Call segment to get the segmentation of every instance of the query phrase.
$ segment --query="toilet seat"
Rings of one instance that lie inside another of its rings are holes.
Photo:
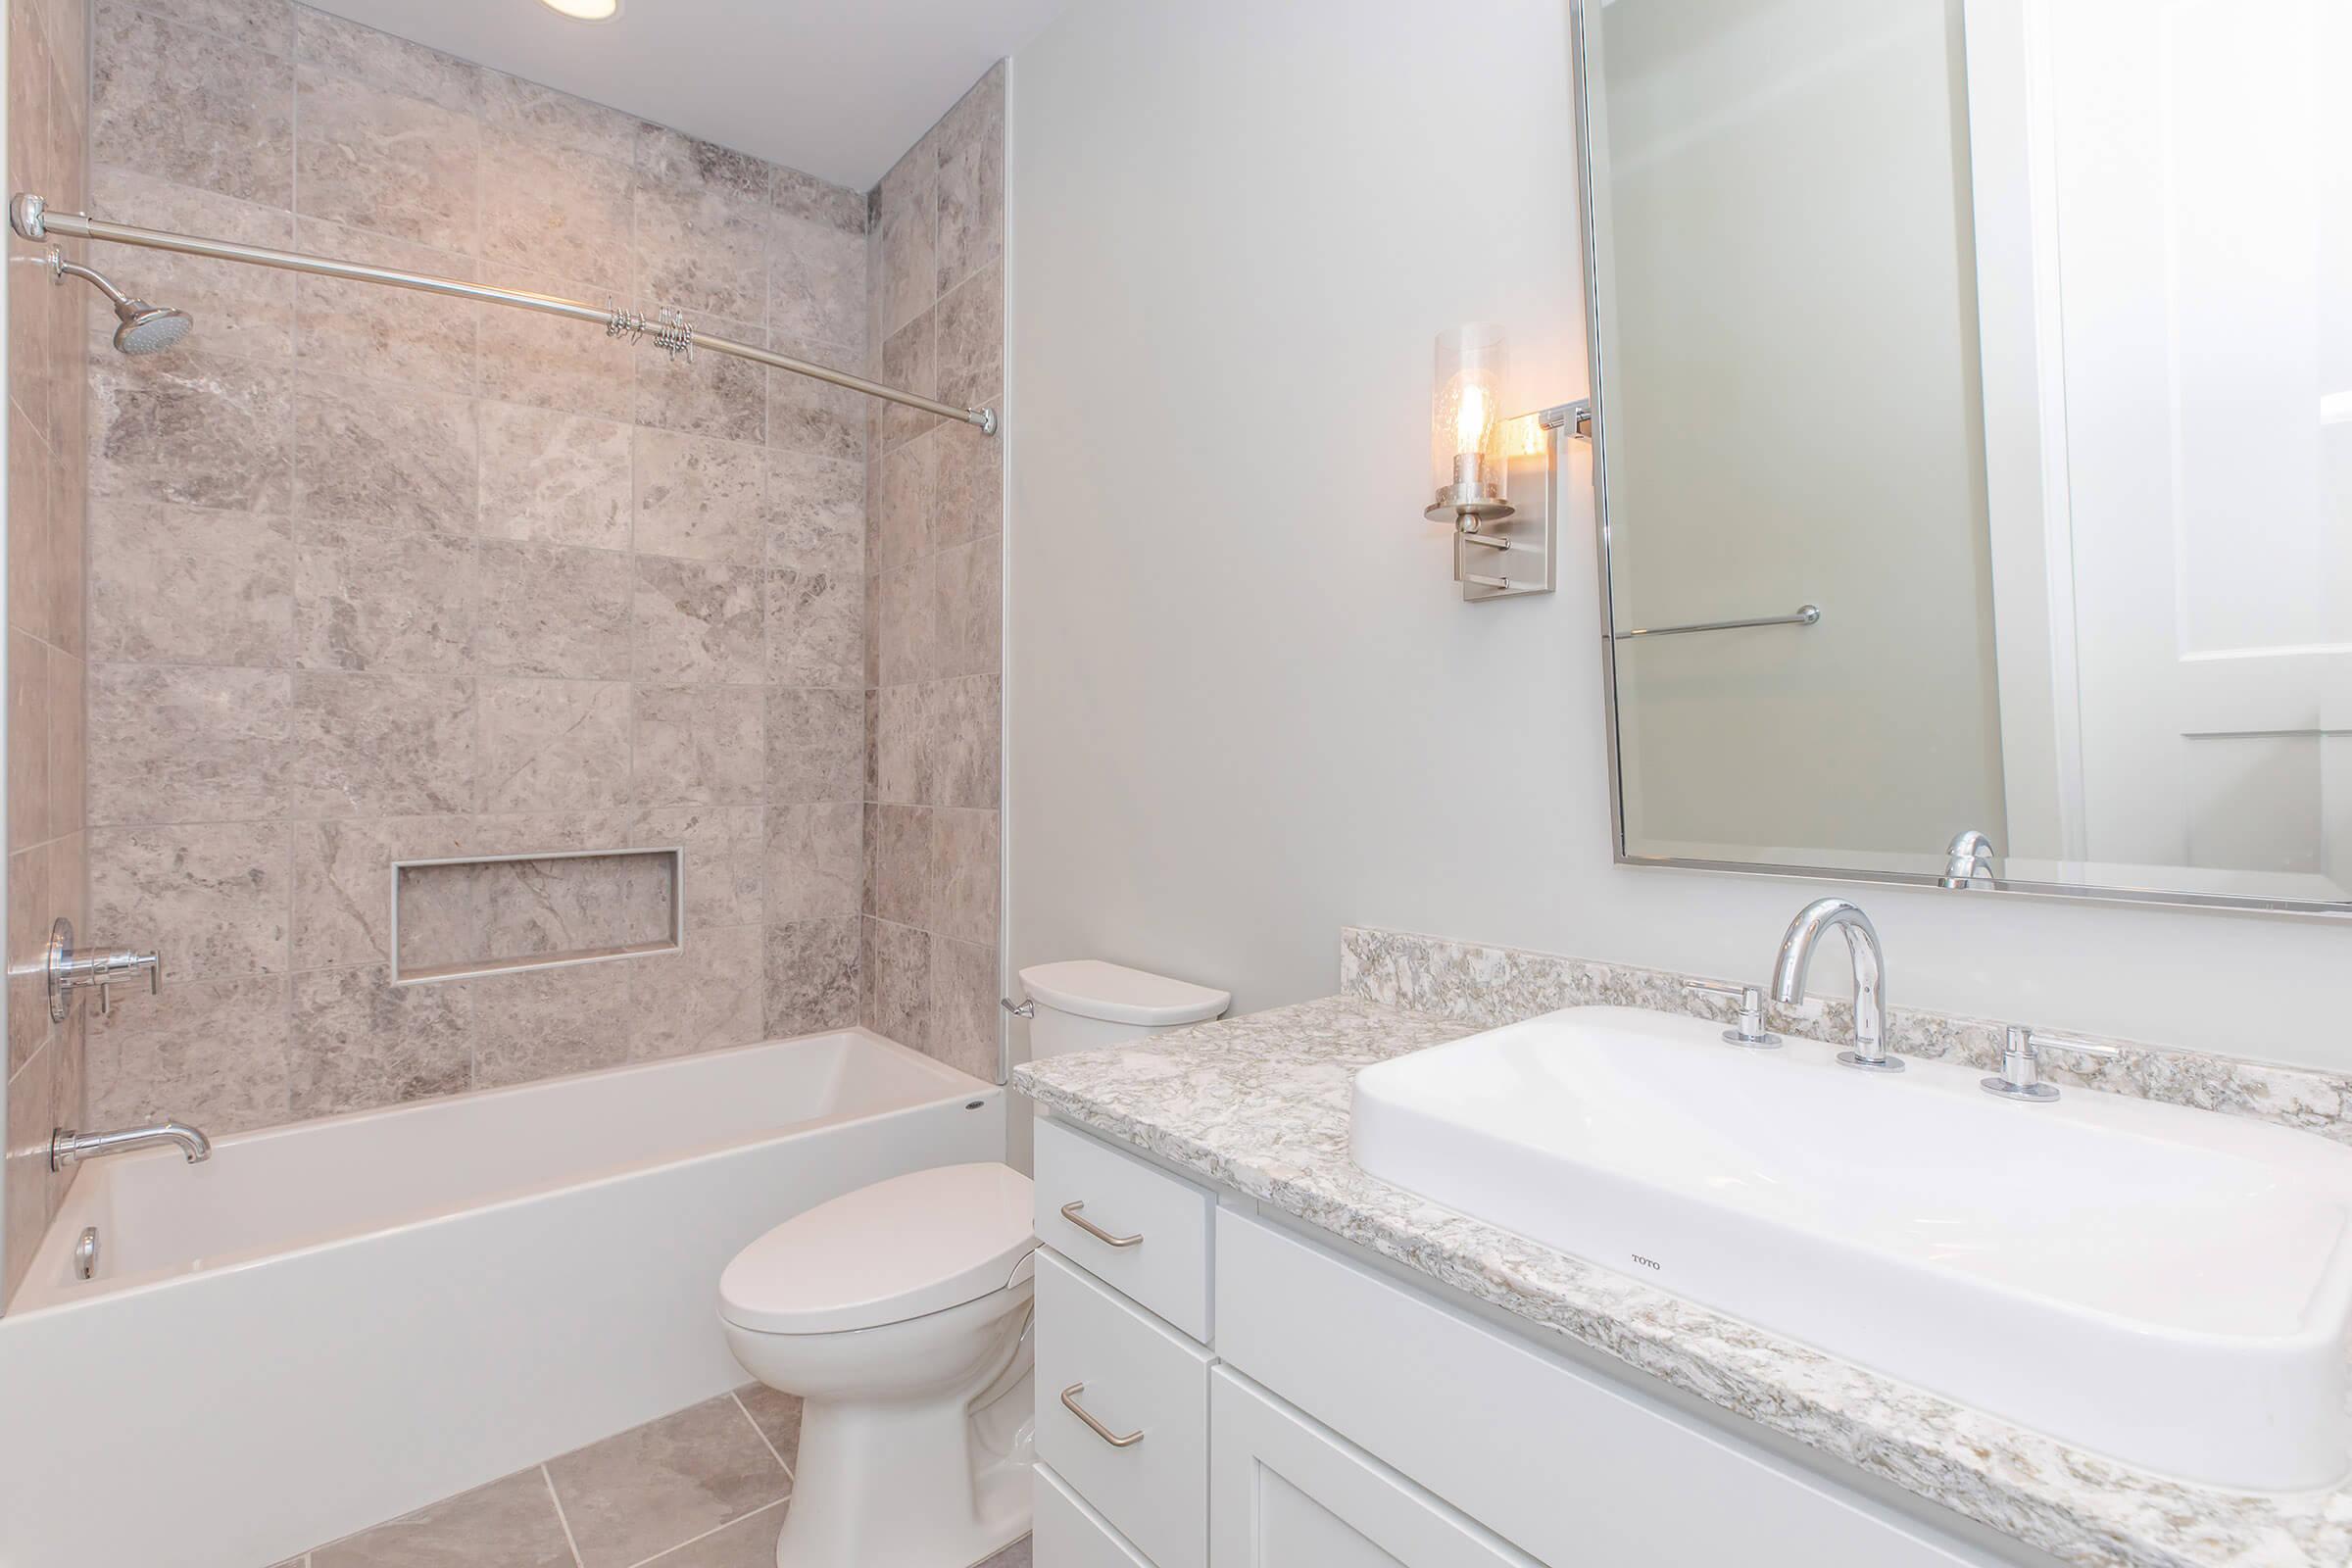
[[[984,1162],[933,1168],[897,1176],[832,1199],[783,1222],[745,1248],[725,1269],[720,1282],[720,1315],[738,1328],[769,1334],[824,1334],[881,1327],[952,1308],[1002,1290],[1034,1244],[1030,1179],[1001,1163]]]

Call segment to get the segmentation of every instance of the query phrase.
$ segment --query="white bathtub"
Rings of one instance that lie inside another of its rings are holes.
[[[0,1563],[254,1568],[709,1396],[746,1381],[727,1351],[713,1312],[718,1273],[737,1249],[783,1218],[846,1190],[909,1169],[1004,1155],[1003,1091],[862,1030],[818,1035],[218,1139],[212,1160],[191,1166],[171,1149],[86,1164],[0,1329]],[[103,1248],[95,1278],[74,1278],[73,1245],[93,1224]]]

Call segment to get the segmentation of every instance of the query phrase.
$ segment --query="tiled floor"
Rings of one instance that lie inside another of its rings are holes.
[[[790,1496],[801,1412],[798,1399],[754,1384],[333,1543],[277,1568],[773,1568],[775,1537]],[[1030,1545],[1025,1538],[979,1568],[1031,1568]]]

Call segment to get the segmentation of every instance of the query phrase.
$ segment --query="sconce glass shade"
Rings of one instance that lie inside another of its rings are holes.
[[[1504,500],[1500,407],[1507,361],[1502,328],[1487,323],[1469,323],[1437,336],[1431,453],[1437,500],[1424,514],[1432,519],[1451,521],[1474,530],[1480,521],[1508,514],[1511,509]]]
[[[1548,434],[1541,414],[1523,414],[1502,421],[1496,437],[1495,449],[1504,460],[1519,458],[1543,458],[1548,448]]]

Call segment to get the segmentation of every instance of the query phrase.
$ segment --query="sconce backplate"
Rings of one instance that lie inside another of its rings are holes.
[[[1484,522],[1476,531],[1457,531],[1453,542],[1455,574],[1465,602],[1478,603],[1555,592],[1557,568],[1558,473],[1563,442],[1585,436],[1590,429],[1591,402],[1582,400],[1543,410],[1535,416],[1545,435],[1540,452],[1507,459],[1505,492],[1513,507],[1509,514]]]

